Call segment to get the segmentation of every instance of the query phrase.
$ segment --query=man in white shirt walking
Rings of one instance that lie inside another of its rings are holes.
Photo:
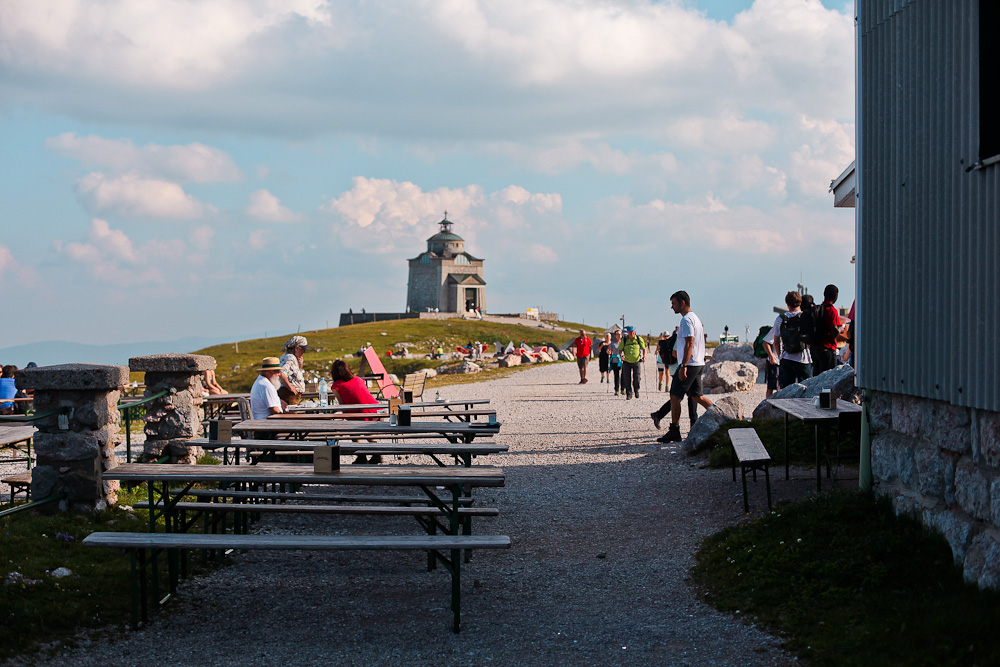
[[[713,403],[703,395],[702,378],[705,362],[705,338],[703,325],[698,317],[691,309],[689,294],[685,291],[679,291],[670,296],[672,312],[682,315],[675,349],[678,362],[678,367],[671,384],[670,393],[671,423],[667,432],[657,442],[669,443],[682,440],[679,428],[679,422],[683,397],[687,396],[706,409]],[[659,421],[654,415],[654,423],[659,428]]]

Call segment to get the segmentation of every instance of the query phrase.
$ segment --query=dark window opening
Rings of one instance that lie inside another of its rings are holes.
[[[1000,154],[1000,105],[997,100],[1000,95],[1000,49],[994,41],[1000,33],[1000,0],[979,0],[979,67],[980,71],[979,92],[979,110],[980,142],[979,159],[982,161]]]

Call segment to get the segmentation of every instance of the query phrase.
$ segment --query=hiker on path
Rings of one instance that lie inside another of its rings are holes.
[[[587,366],[591,355],[592,339],[587,336],[585,331],[581,329],[578,337],[572,342],[575,347],[576,360],[580,375],[580,380],[579,384],[585,384],[588,382],[587,375]]]
[[[802,298],[798,291],[789,291],[784,298],[789,311],[778,315],[769,335],[770,342],[765,338],[764,345],[770,363],[778,365],[778,386],[783,388],[812,377],[813,372],[811,356],[803,330],[803,313],[800,309]]]
[[[635,398],[639,397],[641,364],[645,361],[646,341],[636,334],[634,327],[630,325],[625,327],[625,337],[620,346],[623,364],[621,383],[627,400],[631,400],[634,392]]]
[[[671,307],[674,313],[683,315],[678,331],[677,345],[675,349],[678,359],[678,368],[671,382],[669,409],[671,421],[668,431],[657,441],[664,443],[674,442],[682,440],[679,428],[679,422],[683,398],[686,394],[696,403],[707,408],[713,403],[703,395],[702,374],[704,369],[705,345],[705,337],[703,325],[698,317],[691,309],[689,294],[685,291],[677,291],[670,297]],[[661,419],[667,414],[667,403],[651,415],[655,427],[659,428]]]
[[[814,341],[810,351],[812,356],[813,370],[814,375],[818,375],[837,366],[837,340],[842,337],[839,313],[834,305],[839,295],[839,291],[836,285],[830,284],[824,288],[824,301],[816,310],[814,317],[815,325]]]
[[[621,351],[621,336],[620,332],[616,330],[612,334],[609,346],[609,370],[611,375],[613,375],[614,385],[614,393],[617,397],[620,392],[620,385],[622,364]]]
[[[675,364],[673,348],[677,338],[669,336],[665,330],[660,335],[657,344],[657,361],[658,383],[658,391],[669,391],[670,381],[670,366]]]
[[[600,345],[598,356],[600,376],[601,376],[600,383],[610,382],[609,371],[609,366],[611,337],[611,333],[606,333]]]

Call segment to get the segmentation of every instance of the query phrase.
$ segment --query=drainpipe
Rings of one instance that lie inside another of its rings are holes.
[[[862,238],[863,204],[863,170],[862,101],[862,38],[859,17],[859,6],[863,0],[855,0],[855,95],[856,123],[855,194],[855,227],[856,237],[855,268],[856,290],[855,318],[862,324],[854,323],[856,347],[861,348],[861,333],[865,320],[865,311],[863,294],[864,260]],[[862,387],[862,417],[860,443],[859,486],[861,490],[868,492],[872,490],[871,445],[869,415],[869,408],[871,400],[871,390],[863,388],[863,349],[852,350],[856,374],[855,379],[857,386]]]

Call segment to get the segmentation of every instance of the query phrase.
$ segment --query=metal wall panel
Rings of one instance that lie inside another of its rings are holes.
[[[957,405],[1000,411],[1000,163],[976,168],[979,147],[978,0],[858,0],[859,88],[858,194],[860,199],[858,232],[859,256],[858,315],[859,379],[863,387],[947,401]],[[999,114],[986,122],[1000,122]]]

